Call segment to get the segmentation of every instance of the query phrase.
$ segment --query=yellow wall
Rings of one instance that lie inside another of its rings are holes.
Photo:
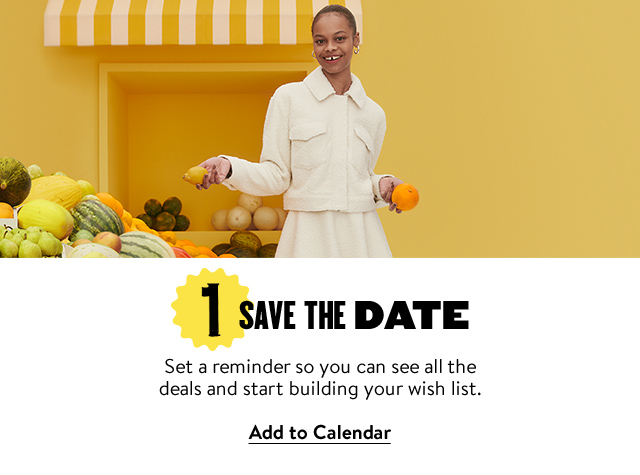
[[[541,0],[537,2],[477,1],[444,2],[428,1],[397,2],[365,0],[365,41],[352,66],[370,94],[387,112],[388,132],[377,172],[389,172],[416,185],[421,192],[421,206],[399,216],[380,211],[393,252],[397,257],[640,256],[640,138],[640,57],[637,50],[640,43],[640,4],[635,1]],[[47,0],[22,2],[0,1],[0,155],[12,155],[28,165],[38,162],[47,174],[61,169],[71,176],[99,183],[98,79],[100,63],[268,62],[309,61],[310,47],[43,47],[43,15]],[[148,99],[158,107],[162,98],[130,97],[132,105]]]

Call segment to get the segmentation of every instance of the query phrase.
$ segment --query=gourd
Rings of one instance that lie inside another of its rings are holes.
[[[59,175],[53,175],[49,176],[43,176],[33,181],[29,195],[24,202],[26,203],[38,199],[45,199],[59,204],[68,210],[76,206],[83,198],[81,186],[74,180],[68,177]]]
[[[4,202],[14,207],[24,202],[29,194],[32,184],[32,180],[26,167],[21,162],[14,158],[10,157],[2,157],[0,160],[0,202]]]

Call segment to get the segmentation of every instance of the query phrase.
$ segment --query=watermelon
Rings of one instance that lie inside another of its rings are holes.
[[[74,219],[74,234],[83,229],[87,230],[95,236],[101,232],[107,231],[120,236],[124,231],[124,226],[122,220],[115,211],[98,200],[88,200],[79,202],[70,212]]]
[[[122,247],[120,252],[120,256],[126,258],[176,258],[174,251],[163,239],[150,233],[139,231],[131,231],[121,235]]]
[[[187,252],[183,249],[178,247],[172,247],[172,251],[173,250],[176,257],[177,258],[191,258],[192,256]]]
[[[0,202],[4,202],[14,207],[22,203],[27,197],[31,189],[32,180],[26,167],[19,161],[11,157],[2,157],[0,160]]]

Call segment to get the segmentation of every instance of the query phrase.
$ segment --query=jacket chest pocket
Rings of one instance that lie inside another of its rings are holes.
[[[292,167],[307,169],[311,169],[316,167],[327,160],[327,143],[326,124],[322,122],[309,122],[292,126],[289,132],[289,137],[291,144],[291,159]]]
[[[370,135],[366,129],[359,125],[354,125],[354,131],[357,139],[355,140],[351,164],[362,176],[369,176],[369,169],[373,152],[373,141]]]

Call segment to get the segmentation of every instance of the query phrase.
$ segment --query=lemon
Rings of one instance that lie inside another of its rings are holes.
[[[190,168],[183,176],[183,179],[189,183],[195,185],[202,184],[204,177],[208,172],[206,168],[198,166]]]

